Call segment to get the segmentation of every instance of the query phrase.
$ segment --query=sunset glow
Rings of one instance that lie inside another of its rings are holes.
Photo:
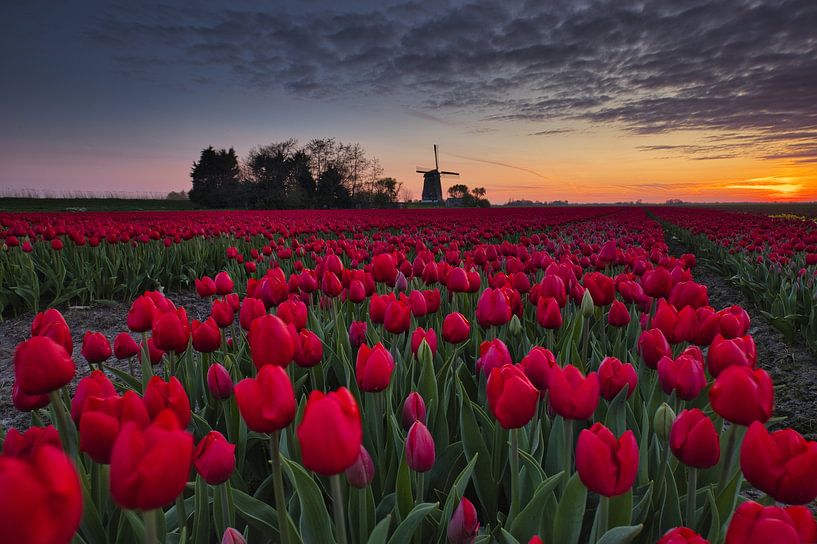
[[[18,189],[153,192],[190,189],[189,168],[204,146],[234,147],[242,158],[255,146],[295,138],[302,142],[325,136],[360,144],[417,199],[423,181],[415,168],[433,163],[432,144],[439,144],[442,167],[460,172],[462,184],[485,187],[492,203],[520,199],[575,202],[662,201],[808,201],[817,199],[817,48],[813,35],[817,5],[787,1],[762,9],[753,3],[676,2],[513,5],[500,2],[447,2],[439,6],[361,1],[350,4],[283,2],[274,12],[246,1],[229,9],[216,1],[197,7],[170,3],[150,8],[123,3],[83,3],[82,7],[17,3],[11,7],[0,37],[2,66],[7,82],[0,90],[0,188],[7,193]]]

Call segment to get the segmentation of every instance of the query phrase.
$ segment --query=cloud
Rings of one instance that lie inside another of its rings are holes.
[[[791,144],[803,144],[817,132],[817,3],[812,0],[656,0],[602,0],[535,2],[490,1],[471,2],[451,1],[432,5],[415,1],[342,7],[318,2],[276,5],[263,9],[248,4],[220,5],[125,4],[104,10],[85,36],[109,51],[112,63],[141,72],[192,74],[203,80],[330,100],[349,96],[396,95],[417,115],[440,119],[467,111],[492,121],[556,122],[565,121],[617,126],[636,135],[692,130],[734,134],[733,139],[708,145],[660,150],[703,160],[734,157],[742,153],[793,161],[814,161],[814,150],[791,148]],[[558,134],[544,129],[532,135]]]

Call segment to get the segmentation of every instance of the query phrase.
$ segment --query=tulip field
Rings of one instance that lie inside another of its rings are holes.
[[[15,413],[0,430],[0,541],[14,543],[457,544],[475,543],[536,544],[791,544],[816,542],[817,446],[775,413],[775,385],[756,349],[752,322],[768,321],[790,342],[817,349],[817,222],[795,218],[776,218],[711,209],[583,206],[577,207],[427,210],[56,213],[0,213],[0,312],[6,321],[24,321],[25,334],[10,349],[0,394],[11,398]],[[696,282],[696,271],[706,261],[759,307],[712,307],[708,285]],[[119,329],[83,330],[71,320],[85,307],[122,309],[107,316]],[[690,252],[670,252],[669,236],[677,238]],[[198,300],[184,307],[172,293],[183,292]]]

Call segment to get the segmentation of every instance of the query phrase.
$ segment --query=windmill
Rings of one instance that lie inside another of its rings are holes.
[[[443,202],[443,196],[441,182],[441,176],[459,176],[458,172],[441,171],[439,167],[438,158],[438,146],[434,143],[435,169],[416,168],[417,173],[422,173],[424,177],[424,182],[422,196],[422,203],[439,204]]]

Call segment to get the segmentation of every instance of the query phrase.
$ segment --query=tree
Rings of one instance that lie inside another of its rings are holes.
[[[199,162],[194,162],[191,173],[192,183],[192,188],[189,194],[190,200],[204,205],[208,207],[221,208],[236,204],[234,196],[240,192],[240,172],[237,156],[233,148],[216,150],[211,146],[202,151]]]
[[[351,206],[352,201],[349,193],[343,182],[343,177],[339,169],[333,165],[329,165],[322,173],[317,182],[317,202],[319,206],[331,208],[345,208]]]
[[[448,193],[451,198],[461,199],[465,198],[469,194],[469,190],[467,186],[463,184],[456,184],[448,187]]]

